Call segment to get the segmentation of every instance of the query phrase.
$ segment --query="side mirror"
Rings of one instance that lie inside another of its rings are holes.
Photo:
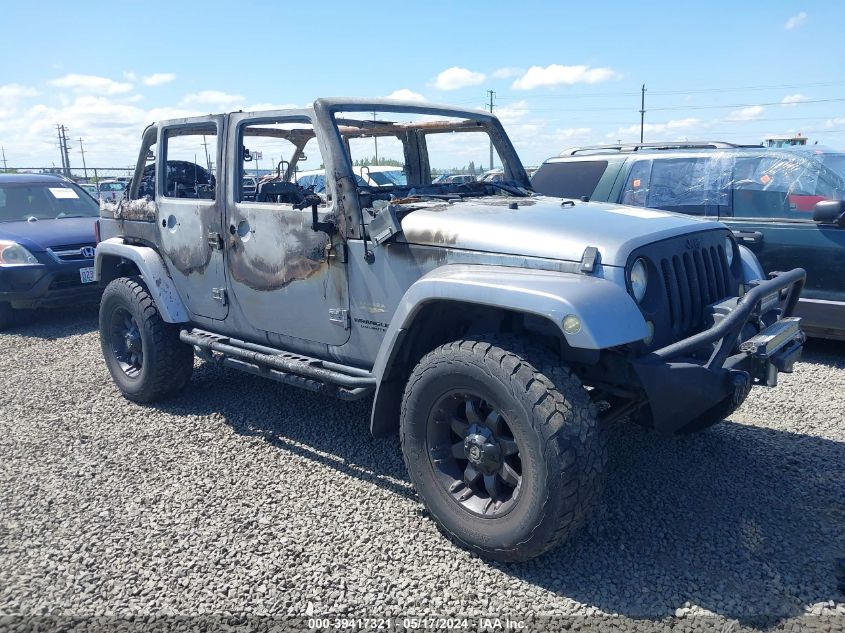
[[[814,208],[813,219],[815,222],[827,224],[834,224],[841,227],[845,227],[845,201],[841,200],[824,200],[817,203]]]
[[[243,149],[242,158],[244,162],[250,162],[254,159],[253,158],[249,149],[245,147],[243,147]]]

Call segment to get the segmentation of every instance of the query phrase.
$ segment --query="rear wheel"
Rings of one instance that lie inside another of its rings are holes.
[[[193,367],[193,349],[179,340],[179,327],[163,320],[141,277],[115,279],[106,287],[101,301],[99,322],[101,345],[105,361],[114,381],[126,398],[139,402],[151,402],[171,395],[183,389],[190,378]]]
[[[409,474],[423,502],[445,533],[453,540],[483,556],[504,561],[524,560],[541,554],[572,534],[584,521],[597,498],[606,455],[594,409],[578,379],[561,364],[559,359],[545,350],[525,345],[519,338],[485,337],[446,344],[425,356],[411,374],[404,394],[400,426],[403,453]]]

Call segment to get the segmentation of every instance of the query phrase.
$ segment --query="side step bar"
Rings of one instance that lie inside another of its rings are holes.
[[[226,366],[295,386],[330,395],[346,400],[354,400],[364,397],[373,391],[376,385],[376,378],[368,371],[353,367],[309,357],[196,329],[180,331],[180,341],[195,347],[202,357],[219,362]],[[222,357],[214,357],[213,352],[219,353]]]

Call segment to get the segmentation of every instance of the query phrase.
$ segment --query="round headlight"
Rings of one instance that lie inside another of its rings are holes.
[[[640,258],[635,261],[631,269],[629,279],[634,297],[639,304],[645,296],[647,286],[648,278],[647,266],[644,260]]]
[[[725,241],[725,249],[727,261],[728,265],[731,266],[734,258],[734,245],[733,241],[730,237],[726,236]]]

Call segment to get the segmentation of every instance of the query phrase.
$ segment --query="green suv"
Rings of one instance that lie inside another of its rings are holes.
[[[795,314],[802,316],[802,328],[811,336],[845,340],[845,165],[845,154],[817,146],[778,149],[714,142],[593,146],[570,149],[544,162],[531,179],[537,193],[561,197],[618,203],[630,206],[653,208],[721,220],[732,230],[738,242],[756,255],[767,274],[799,267],[807,270],[807,283]]]

